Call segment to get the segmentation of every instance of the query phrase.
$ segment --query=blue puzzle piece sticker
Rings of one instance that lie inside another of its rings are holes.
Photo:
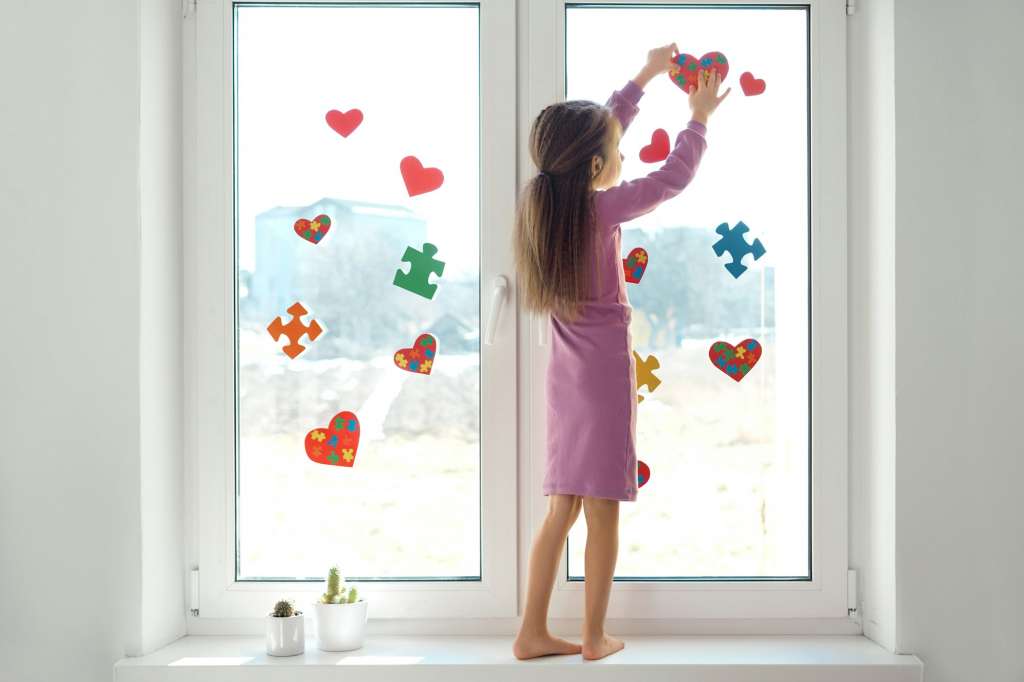
[[[723,223],[717,227],[716,232],[722,236],[712,247],[716,256],[721,257],[724,253],[728,252],[732,258],[732,262],[724,264],[724,268],[736,279],[748,269],[741,261],[746,255],[752,255],[755,261],[765,254],[766,250],[759,239],[755,239],[752,243],[748,243],[745,236],[749,229],[741,220],[734,228],[729,228],[728,223]]]

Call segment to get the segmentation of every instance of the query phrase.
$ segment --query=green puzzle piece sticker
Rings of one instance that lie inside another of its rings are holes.
[[[410,264],[409,272],[405,273],[400,269],[396,270],[393,282],[394,285],[428,299],[432,299],[438,286],[429,282],[429,277],[431,273],[441,278],[446,264],[433,257],[438,253],[438,249],[434,244],[424,243],[420,252],[409,245],[406,249],[401,260]]]

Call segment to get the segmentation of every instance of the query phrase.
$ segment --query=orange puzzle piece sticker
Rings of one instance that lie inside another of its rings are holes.
[[[644,401],[644,396],[639,394],[639,387],[646,385],[649,393],[654,391],[660,384],[661,380],[655,376],[653,370],[660,368],[660,364],[657,358],[652,355],[648,355],[647,359],[643,360],[637,352],[633,351],[636,367],[637,397],[638,403]]]
[[[300,302],[296,302],[286,310],[293,317],[285,324],[279,316],[267,326],[267,330],[276,342],[283,335],[290,341],[280,349],[292,360],[308,348],[299,343],[303,336],[307,336],[310,343],[318,338],[324,330],[314,318],[308,325],[304,324],[300,318],[308,314],[307,310]]]

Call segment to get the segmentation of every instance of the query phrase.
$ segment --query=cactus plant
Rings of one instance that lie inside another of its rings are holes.
[[[358,593],[355,587],[346,588],[341,577],[339,568],[336,565],[330,568],[327,580],[327,590],[322,596],[320,601],[325,604],[336,604],[355,603],[358,597]]]
[[[295,611],[292,601],[280,600],[275,604],[273,612],[270,615],[274,617],[280,617],[284,618],[302,615],[301,611]]]
[[[301,611],[295,610],[293,602],[288,600],[281,600],[276,602],[272,611],[263,619],[265,624],[265,641],[267,654],[271,656],[293,656],[303,653],[305,646],[305,621]]]

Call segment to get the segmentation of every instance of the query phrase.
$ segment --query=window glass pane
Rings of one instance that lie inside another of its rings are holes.
[[[641,357],[657,356],[661,383],[638,407],[637,455],[652,471],[636,502],[622,505],[618,578],[809,577],[809,338],[808,19],[805,8],[734,8],[572,7],[567,10],[567,98],[603,101],[639,69],[650,47],[676,42],[681,50],[698,58],[710,51],[724,52],[731,66],[726,82],[734,90],[709,124],[708,147],[695,181],[680,195],[650,214],[622,226],[623,257],[636,246],[649,251],[649,265],[639,284],[626,284],[633,309],[632,344]],[[622,145],[624,180],[642,176],[658,166],[640,162],[639,151],[661,127],[673,138],[690,118],[686,95],[664,75],[651,83]],[[760,239],[767,252],[760,260],[744,259],[749,270],[736,279],[722,266],[731,258],[714,256],[717,225],[742,221],[750,228],[748,240]],[[736,344],[751,337],[761,344],[763,355],[750,373],[737,383],[710,363],[709,349],[716,340]],[[585,530],[580,523],[569,537],[569,577],[582,577]],[[745,98],[738,81],[744,70],[767,82],[764,94]]]
[[[478,8],[348,6],[239,6],[235,12],[235,77],[237,269],[237,578],[322,578],[329,564],[337,562],[347,578],[480,578],[479,304],[479,169]],[[306,433],[329,425],[334,414],[347,410],[357,414],[361,434],[352,467],[317,463],[306,456]],[[425,242],[436,245],[445,269],[430,300],[392,284],[408,246],[419,250]],[[288,358],[267,327],[298,300],[326,331],[295,359]],[[429,376],[396,368],[395,354],[429,331],[440,347]],[[410,198],[400,170],[400,161],[409,154],[444,173],[442,187]],[[360,109],[364,120],[346,137],[327,125],[326,112]],[[317,244],[295,232],[296,220],[329,216],[330,228]]]

